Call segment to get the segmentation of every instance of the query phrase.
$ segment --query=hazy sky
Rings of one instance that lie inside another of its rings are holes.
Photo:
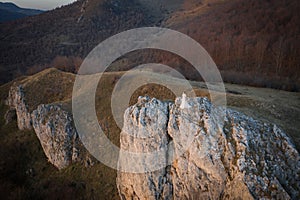
[[[21,7],[28,8],[35,8],[45,10],[49,10],[55,8],[59,6],[68,4],[73,2],[77,0],[1,0],[0,2],[12,2]]]

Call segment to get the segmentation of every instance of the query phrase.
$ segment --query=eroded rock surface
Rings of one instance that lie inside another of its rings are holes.
[[[50,162],[54,165],[59,169],[61,169],[67,166],[78,159],[79,152],[78,147],[78,136],[73,124],[72,117],[58,105],[41,105],[31,113],[33,127],[45,153]]]
[[[260,122],[235,111],[214,106],[205,98],[185,98],[185,106],[181,106],[183,98],[177,98],[174,104],[167,104],[156,99],[140,98],[137,104],[127,109],[124,118],[124,126],[120,140],[121,148],[128,151],[141,152],[154,151],[165,145],[172,143],[174,148],[166,150],[166,156],[158,159],[164,160],[172,158],[170,165],[154,172],[138,173],[118,172],[117,183],[121,199],[239,199],[295,199],[299,198],[300,181],[299,177],[300,171],[300,159],[299,154],[287,135],[274,124]],[[144,169],[147,169],[149,164],[145,163]],[[120,161],[124,159],[120,153]],[[147,138],[141,139],[136,136]]]

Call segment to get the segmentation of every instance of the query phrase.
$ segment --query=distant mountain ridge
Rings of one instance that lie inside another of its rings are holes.
[[[22,18],[29,16],[36,15],[43,13],[44,11],[36,9],[22,8],[18,6],[13,3],[7,2],[0,2],[0,22],[3,22],[10,21]]]

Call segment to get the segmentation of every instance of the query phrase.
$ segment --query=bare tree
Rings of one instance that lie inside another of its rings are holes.
[[[244,50],[244,46],[243,42],[241,38],[237,38],[234,42],[235,42],[234,56],[235,62],[236,68],[240,71],[242,71],[244,68],[243,64]]]
[[[300,75],[300,66],[299,62],[300,60],[298,54],[299,56],[299,48],[297,48],[297,44],[293,44],[293,43],[289,45],[288,50],[288,54],[286,59],[288,71],[286,72],[290,75],[294,75],[292,76],[299,77]]]
[[[269,44],[269,40],[267,39],[262,39],[258,41],[256,45],[255,57],[256,65],[256,72],[262,71],[261,70],[261,68],[264,60],[265,54],[266,51]]]
[[[273,45],[272,53],[275,60],[275,71],[278,76],[281,71],[282,65],[283,65],[284,53],[284,38],[282,37],[280,37],[278,42],[276,43],[278,44]]]

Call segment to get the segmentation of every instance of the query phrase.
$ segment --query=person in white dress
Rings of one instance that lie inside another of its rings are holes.
[[[180,108],[181,109],[189,108],[190,106],[186,100],[186,95],[184,92],[182,95],[182,99],[181,103]]]

